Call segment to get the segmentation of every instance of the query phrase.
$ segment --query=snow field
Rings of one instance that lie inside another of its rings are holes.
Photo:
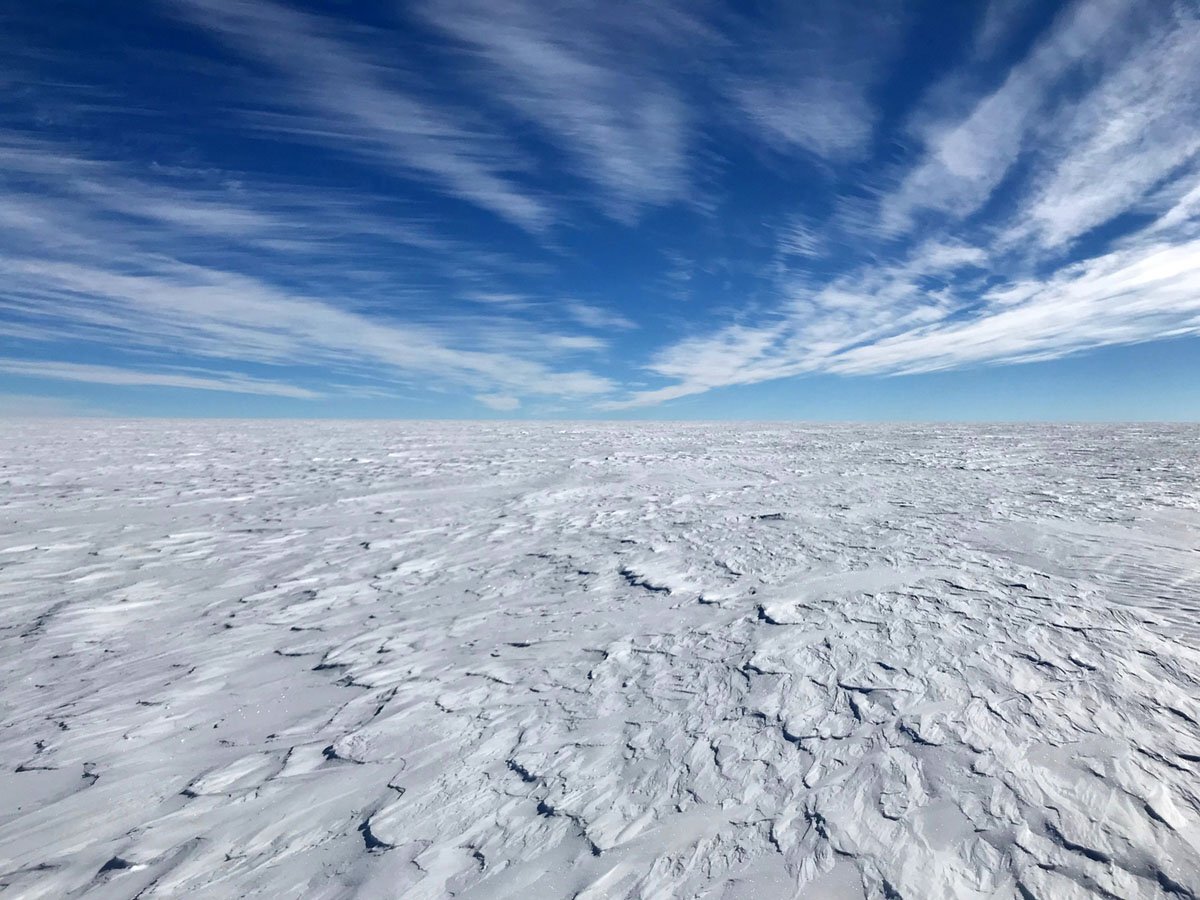
[[[1200,887],[1200,429],[1187,426],[835,426],[90,422],[9,422],[0,441],[0,884],[19,897],[213,897],[524,898],[1193,898]]]

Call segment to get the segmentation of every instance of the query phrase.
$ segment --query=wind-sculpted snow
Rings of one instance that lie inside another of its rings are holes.
[[[0,438],[0,883],[18,897],[210,897],[531,898],[1196,898],[1200,887],[1200,429],[1185,427],[838,427],[93,423],[10,423]]]

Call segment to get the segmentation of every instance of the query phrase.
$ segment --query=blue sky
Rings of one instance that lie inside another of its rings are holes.
[[[650,3],[501,0],[288,3],[263,0],[147,0],[125,4],[19,3],[0,18],[0,414],[907,419],[1200,419],[1200,8],[1166,0],[736,3],[664,0]]]

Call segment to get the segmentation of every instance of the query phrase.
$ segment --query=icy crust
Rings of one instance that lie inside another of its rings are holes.
[[[119,423],[11,425],[0,439],[0,885],[18,897],[437,897],[1194,898],[1200,880],[1200,428],[817,428]]]

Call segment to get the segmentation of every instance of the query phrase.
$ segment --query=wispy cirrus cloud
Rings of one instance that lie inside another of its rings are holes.
[[[202,179],[161,175],[152,167],[142,171],[65,143],[11,131],[0,131],[0,183],[5,201],[0,207],[0,222],[9,241],[22,234],[44,243],[50,237],[55,245],[67,240],[81,248],[97,236],[147,245],[158,234],[168,243],[187,235],[216,237],[231,245],[311,254],[326,245],[367,237],[386,243],[427,253],[480,256],[476,249],[436,232],[426,225],[391,214],[370,196],[287,183],[268,183],[249,188],[241,182],[247,173],[204,171]]]
[[[1078,351],[1115,343],[1130,343],[1200,332],[1200,240],[1181,244],[1139,244],[1064,268],[1046,281],[1019,282],[982,294],[985,313],[908,330],[862,347],[851,348],[830,362],[829,370],[852,374],[878,372],[907,373],[941,370],[979,362],[1024,362],[1055,358]]]
[[[1009,282],[988,290],[959,293],[949,289],[934,294],[919,287],[914,275],[928,276],[940,270],[928,262],[857,274],[811,296],[799,296],[762,326],[731,325],[711,335],[693,337],[667,348],[651,365],[651,370],[673,383],[599,404],[605,409],[626,409],[647,406],[720,388],[815,373],[890,375],[927,372],[980,364],[1019,363],[1054,358],[1101,346],[1200,333],[1200,239],[1182,243],[1135,241],[1110,253],[1065,267],[1048,279]],[[939,271],[960,270],[962,263],[950,263]]]
[[[259,99],[260,112],[276,114],[258,119],[262,126],[400,169],[405,174],[428,177],[447,192],[534,232],[544,230],[555,216],[550,206],[512,175],[527,165],[505,134],[474,112],[457,107],[445,100],[430,102],[417,87],[416,74],[344,36],[335,21],[300,12],[269,0],[164,0],[172,8],[278,75],[280,91]]]
[[[1037,0],[989,0],[984,9],[972,42],[972,53],[976,59],[990,59],[1003,50],[1011,43],[1014,34],[1028,19],[1037,6]]]
[[[532,124],[567,155],[578,176],[596,185],[596,201],[614,217],[632,222],[642,208],[688,199],[691,186],[689,154],[696,124],[670,64],[689,48],[710,38],[707,26],[684,5],[667,2],[640,7],[635,14],[620,6],[579,2],[553,6],[528,0],[437,0],[418,6],[422,18],[456,41],[472,86]]]
[[[317,399],[323,395],[319,392],[288,383],[253,378],[236,372],[214,372],[202,375],[195,375],[177,372],[57,361],[0,357],[0,371],[29,378],[72,381],[106,385],[167,387],[301,399]]]
[[[1177,13],[1153,33],[1138,50],[1107,76],[1065,116],[1044,153],[1053,159],[1036,178],[1015,230],[1052,248],[1064,245],[1134,206],[1155,186],[1195,159],[1200,150],[1200,70],[1200,19]]]
[[[496,411],[516,411],[520,406],[520,400],[513,396],[501,394],[483,394],[477,395],[475,399],[485,406]]]
[[[560,370],[548,364],[556,350],[543,334],[531,334],[517,327],[466,336],[460,324],[456,339],[442,328],[388,319],[342,308],[320,298],[287,292],[249,276],[171,261],[144,260],[147,269],[119,273],[72,263],[8,259],[0,263],[13,295],[0,303],[10,313],[37,319],[47,338],[85,338],[149,352],[185,352],[200,357],[273,365],[320,365],[335,371],[369,374],[383,366],[398,374],[419,374],[457,384],[502,385],[518,392],[573,397],[604,393],[613,387],[607,379],[580,370]],[[478,348],[490,343],[519,348],[524,354]]]
[[[622,331],[634,329],[638,326],[627,317],[598,306],[577,301],[569,301],[564,304],[564,308],[568,315],[580,324],[586,327],[598,330],[609,331],[615,330]]]
[[[722,88],[754,132],[769,146],[786,151],[801,149],[834,162],[858,158],[866,154],[876,126],[879,110],[868,94],[883,79],[899,47],[905,17],[902,4],[893,0],[878,0],[853,6],[829,0],[805,4],[769,3],[767,20],[737,21],[734,32],[740,37],[728,54],[728,72],[722,76]]]
[[[1125,0],[1091,0],[1070,5],[1024,59],[1014,66],[1000,86],[986,95],[960,120],[927,122],[922,139],[927,147],[923,158],[904,178],[900,188],[886,196],[881,208],[881,225],[891,233],[903,233],[921,210],[931,210],[964,218],[979,209],[1001,183],[1040,126],[1044,126],[1065,97],[1059,98],[1064,79],[1086,61],[1107,67],[1127,49],[1128,25],[1135,14],[1135,5]]]
[[[625,398],[603,402],[604,408],[623,409],[647,406],[725,386],[751,384],[828,369],[831,359],[847,349],[944,316],[950,310],[946,299],[928,296],[920,281],[935,273],[948,277],[978,264],[983,252],[965,245],[929,241],[914,250],[907,259],[883,266],[869,265],[814,288],[802,279],[788,285],[780,284],[783,299],[775,308],[757,312],[750,321],[731,324],[709,334],[697,334],[667,347],[647,366],[651,372],[674,382],[663,387],[635,392]]]

